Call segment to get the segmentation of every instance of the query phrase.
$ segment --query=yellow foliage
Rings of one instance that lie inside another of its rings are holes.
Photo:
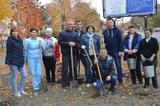
[[[12,11],[10,3],[8,0],[0,0],[0,24],[1,24],[3,19],[8,18],[12,16]]]

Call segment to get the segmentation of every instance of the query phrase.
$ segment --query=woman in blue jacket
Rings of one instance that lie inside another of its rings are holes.
[[[10,32],[10,35],[7,40],[7,49],[5,62],[6,66],[10,65],[9,66],[11,72],[12,88],[13,86],[14,96],[17,97],[21,97],[21,93],[23,95],[27,94],[23,89],[25,81],[27,76],[26,69],[24,64],[24,60],[23,45],[23,40],[19,37],[18,30],[16,28],[12,28]],[[17,82],[16,84],[17,73],[18,69],[21,75],[21,78],[19,86],[19,92],[17,89]]]
[[[42,38],[38,37],[37,38],[38,32],[39,31],[35,28],[31,28],[33,29],[30,29],[30,32],[31,36],[29,38],[25,40],[24,45],[24,55],[26,60],[28,64],[29,69],[31,77],[33,89],[37,91],[39,90],[39,85],[41,80],[42,72],[41,66],[40,47],[41,47],[43,51],[45,48],[44,42]]]
[[[91,39],[93,42],[96,54],[98,55],[100,50],[100,39],[98,35],[96,34],[95,33],[95,29],[93,25],[89,24],[86,28],[86,32],[88,32],[82,36],[81,41],[81,46],[82,48],[85,47],[88,54],[93,64],[94,60],[94,56],[91,44]],[[85,71],[86,79],[87,87],[90,87],[90,83],[94,83],[95,87],[96,85],[96,77],[95,73],[90,70],[90,64],[88,58],[87,58],[85,53],[83,52],[85,51],[82,51],[83,57],[85,60],[85,65],[84,63]]]

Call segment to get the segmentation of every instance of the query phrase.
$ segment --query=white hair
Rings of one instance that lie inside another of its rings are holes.
[[[45,32],[49,31],[53,32],[54,31],[50,28],[47,28],[45,31]]]

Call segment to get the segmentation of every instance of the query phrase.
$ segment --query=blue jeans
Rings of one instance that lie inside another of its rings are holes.
[[[98,89],[102,89],[102,86],[106,85],[104,84],[111,83],[111,85],[109,89],[110,91],[114,91],[115,85],[116,85],[117,77],[114,75],[112,76],[110,81],[103,80],[103,85],[102,84],[101,86],[101,81],[99,80],[97,80],[97,87]]]
[[[96,77],[95,72],[92,71],[90,65],[90,63],[87,57],[88,56],[83,56],[84,62],[85,72],[86,78],[86,82],[87,84],[91,83],[96,82]],[[93,64],[94,60],[94,56],[89,56]]]
[[[112,56],[115,62],[117,70],[118,75],[118,79],[119,83],[122,83],[123,81],[122,77],[123,79],[123,77],[121,63],[121,58],[118,53],[109,53],[108,51],[108,55]]]
[[[16,80],[17,76],[17,73],[18,69],[21,75],[21,79],[19,85],[19,91],[23,91],[24,84],[27,76],[25,65],[22,67],[20,67],[16,65],[9,65],[11,73],[11,75],[12,85],[14,93],[17,93],[17,91],[18,93]]]
[[[42,73],[41,64],[41,60],[39,59],[29,59],[27,60],[29,69],[32,82],[33,89],[35,90],[39,90],[39,85],[41,81]]]

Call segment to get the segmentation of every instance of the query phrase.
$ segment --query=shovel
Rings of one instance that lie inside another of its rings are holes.
[[[1,76],[2,84],[7,87],[10,87],[12,85],[11,76],[11,72],[10,72],[6,74],[2,74]],[[7,68],[5,68],[5,71],[7,71]]]
[[[95,65],[97,65],[98,73],[101,83],[102,88],[102,92],[100,89],[100,96],[108,96],[104,93],[103,82],[100,70],[98,63]],[[95,59],[97,59],[94,46],[93,43],[92,39],[91,41],[91,45],[92,45],[93,52]]]
[[[78,69],[78,74],[77,78],[79,86],[81,83],[82,85],[83,79],[80,74],[80,49],[79,51],[79,56]]]
[[[42,77],[39,88],[40,88],[40,92],[45,92],[49,89],[47,87],[48,85],[45,80],[44,74],[44,70],[42,58],[42,48],[40,46],[40,55],[41,65],[42,73]],[[41,41],[38,42],[41,44]]]
[[[83,48],[84,51],[90,63],[90,67],[93,65],[91,60],[85,48]]]
[[[75,81],[74,75],[74,71],[73,58],[73,49],[71,45],[70,49],[71,55],[71,64],[72,72],[72,76],[73,80],[71,81],[70,82],[70,87],[72,87],[72,88],[78,85],[78,81],[76,79]]]

